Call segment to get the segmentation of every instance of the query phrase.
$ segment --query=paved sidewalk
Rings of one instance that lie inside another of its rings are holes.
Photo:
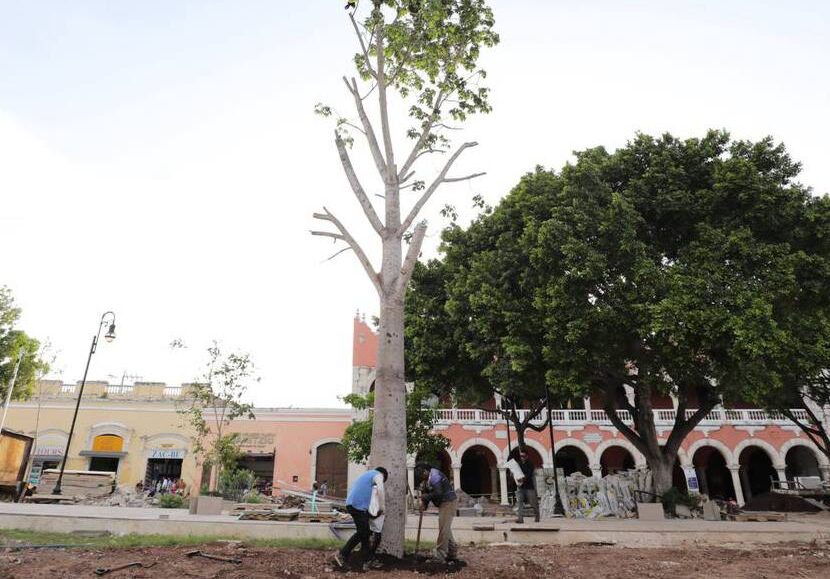
[[[506,518],[455,518],[454,529],[457,540],[462,543],[480,543],[512,542],[530,544],[549,544],[612,543],[623,546],[674,546],[690,544],[720,546],[734,546],[791,542],[830,541],[830,516],[797,514],[785,522],[712,522],[700,520],[668,520],[664,521],[555,519],[537,523],[518,524]],[[63,532],[86,531],[106,531],[116,534],[157,534],[252,538],[332,538],[328,524],[316,523],[256,521],[240,521],[231,515],[204,516],[189,514],[185,509],[172,509],[0,503],[0,528]],[[426,541],[434,540],[437,534],[437,516],[431,512],[424,515],[422,537]],[[407,537],[415,538],[418,517],[410,515],[407,522]],[[493,525],[492,530],[475,530],[482,525]]]

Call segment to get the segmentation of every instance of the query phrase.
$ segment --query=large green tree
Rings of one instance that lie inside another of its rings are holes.
[[[711,132],[699,139],[679,140],[668,135],[658,138],[641,135],[612,154],[600,147],[577,153],[575,162],[558,173],[539,169],[526,176],[492,214],[481,217],[467,232],[447,234],[443,289],[448,293],[442,317],[430,323],[453,325],[452,339],[462,346],[451,351],[475,360],[480,343],[500,343],[513,374],[544,367],[544,382],[561,398],[590,393],[600,394],[611,422],[646,456],[660,494],[671,486],[672,470],[682,440],[717,404],[752,398],[784,380],[781,352],[801,360],[785,328],[791,311],[785,305],[798,300],[805,290],[816,291],[803,272],[813,260],[809,248],[796,242],[813,203],[809,190],[794,181],[800,167],[770,138],[759,142],[731,141],[726,132]],[[676,397],[677,408],[671,428],[658,430],[652,404],[659,395]],[[502,356],[477,359],[477,363],[494,376]]]
[[[36,339],[29,336],[23,331],[16,328],[22,310],[16,306],[11,291],[6,286],[0,286],[0,403],[5,400],[8,386],[13,374],[18,358],[21,358],[19,369],[12,393],[12,399],[26,399],[31,396],[37,379],[47,373],[50,365],[42,358],[41,343]],[[5,364],[2,360],[8,360]]]
[[[776,305],[780,320],[779,329],[786,337],[784,347],[768,353],[778,367],[781,378],[762,391],[755,392],[754,400],[773,411],[780,412],[797,424],[818,449],[830,459],[830,433],[827,428],[828,422],[825,413],[830,406],[830,293],[827,289],[830,285],[830,197],[811,197],[806,206],[806,212],[800,222],[788,231],[789,244],[799,252],[797,265],[793,273],[799,288],[798,298],[784,301]]]
[[[356,78],[342,78],[356,118],[338,115],[329,105],[318,104],[316,111],[325,116],[335,115],[334,143],[350,187],[378,239],[381,251],[380,267],[376,267],[344,223],[326,208],[313,216],[330,228],[311,233],[341,242],[354,253],[379,296],[380,321],[375,404],[370,462],[389,468],[386,519],[380,549],[395,556],[403,556],[405,523],[406,449],[406,410],[404,376],[404,312],[405,290],[419,256],[427,227],[426,222],[417,220],[422,209],[441,185],[471,179],[483,173],[457,175],[450,173],[459,157],[477,142],[465,142],[452,151],[446,133],[474,113],[489,112],[488,91],[481,83],[486,73],[477,66],[481,48],[497,44],[493,15],[486,0],[366,0],[348,3],[350,26],[356,34],[358,50],[354,58]],[[377,171],[377,186],[366,186],[352,164],[350,152],[354,142],[364,143]],[[430,154],[449,153],[437,175],[428,180],[418,175],[421,160]],[[409,127],[399,135],[413,141],[401,151],[400,140],[393,137],[393,109],[409,111]],[[414,191],[417,198],[408,210],[401,209],[401,192]],[[378,187],[382,192],[383,213],[376,210],[369,193]],[[405,239],[410,246],[404,251]]]

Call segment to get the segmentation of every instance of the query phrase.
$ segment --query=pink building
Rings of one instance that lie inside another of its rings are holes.
[[[712,497],[735,498],[741,505],[752,496],[768,491],[773,480],[791,480],[798,476],[819,476],[830,481],[830,463],[795,425],[782,417],[754,408],[727,409],[718,407],[684,440],[676,470],[676,486],[686,486],[681,467],[694,466],[702,491]],[[289,485],[309,489],[314,481],[327,481],[331,493],[343,497],[347,483],[364,467],[348,464],[339,439],[354,415],[349,409],[256,409],[256,421],[237,421],[231,426],[249,439],[250,466],[267,479],[269,471],[275,488]],[[515,442],[515,433],[509,433],[504,420],[495,412],[469,408],[444,408],[439,410],[438,428],[450,441],[452,446],[441,456],[441,466],[458,487],[473,496],[487,495],[506,505],[512,485],[504,466],[509,450],[509,436]],[[646,463],[644,457],[611,424],[603,410],[592,408],[591,399],[585,398],[582,408],[554,410],[553,415],[557,466],[569,474],[578,471],[599,476]],[[354,322],[352,391],[364,394],[373,388],[378,338],[362,317],[356,316]],[[549,434],[527,432],[526,441],[536,465],[549,467],[552,463]],[[654,411],[659,434],[668,434],[673,424],[676,406],[667,398]],[[830,421],[830,408],[817,409],[825,421]],[[409,456],[409,477],[412,484],[415,459]]]

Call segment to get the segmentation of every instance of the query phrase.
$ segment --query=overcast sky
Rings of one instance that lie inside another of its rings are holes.
[[[331,126],[311,113],[319,100],[349,112],[340,76],[349,72],[354,43],[342,0],[165,0],[133,2],[110,0],[0,1],[0,283],[10,286],[23,310],[22,329],[55,345],[55,375],[70,383],[80,379],[97,320],[109,308],[117,313],[119,336],[115,343],[99,347],[89,377],[119,382],[123,373],[175,384],[195,377],[211,339],[252,354],[263,380],[250,394],[259,406],[336,406],[350,387],[352,318],[356,309],[377,314],[375,293],[352,254],[325,261],[334,250],[327,240],[310,237],[311,213],[326,205],[346,222],[377,257],[368,228],[343,176],[331,138]],[[481,142],[459,165],[459,173],[485,169],[487,177],[438,190],[430,212],[429,256],[443,221],[436,213],[445,202],[455,203],[469,220],[472,195],[479,193],[494,204],[537,164],[559,169],[575,150],[599,144],[614,149],[639,131],[700,137],[708,128],[727,128],[735,137],[757,139],[769,134],[785,142],[804,169],[800,180],[821,193],[830,191],[830,33],[830,3],[823,1],[631,1],[493,0],[501,44],[484,56],[495,111],[468,124],[464,138]],[[372,164],[356,163],[371,192],[379,189]],[[180,337],[189,348],[173,351],[168,343]]]

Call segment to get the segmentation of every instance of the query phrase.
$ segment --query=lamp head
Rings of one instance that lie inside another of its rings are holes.
[[[115,339],[116,335],[115,327],[115,323],[114,322],[109,325],[109,326],[108,330],[104,337],[107,342],[110,343]]]

